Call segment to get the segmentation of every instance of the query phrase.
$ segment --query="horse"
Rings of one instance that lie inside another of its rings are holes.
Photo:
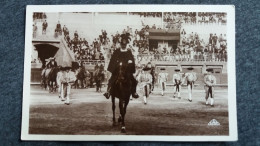
[[[102,82],[104,79],[104,75],[103,71],[99,68],[97,68],[94,73],[94,78],[96,85],[96,92],[101,92],[101,88]]]
[[[57,73],[59,72],[59,68],[58,67],[55,67],[51,68],[47,68],[45,72],[45,76],[47,87],[48,85],[49,91],[50,93],[56,91],[57,85],[56,79],[57,77]]]
[[[132,84],[130,80],[130,75],[133,75],[127,72],[127,65],[120,64],[118,68],[118,72],[116,76],[115,82],[112,83],[111,94],[112,105],[113,115],[113,126],[117,125],[116,124],[115,115],[115,107],[116,109],[115,102],[115,101],[116,96],[119,100],[120,115],[118,119],[118,123],[121,123],[121,131],[122,133],[126,133],[125,122],[125,117],[127,106],[129,102],[131,94],[131,88],[129,87],[133,87],[130,85]]]
[[[80,68],[80,70],[78,72],[76,78],[77,76],[78,85],[80,88],[84,88],[86,84],[85,82],[86,76],[87,78],[87,73],[84,67]]]

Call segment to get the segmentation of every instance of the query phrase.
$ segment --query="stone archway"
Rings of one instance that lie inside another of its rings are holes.
[[[36,44],[34,45],[36,49],[38,52],[38,59],[39,57],[41,61],[44,65],[45,63],[45,59],[47,59],[51,57],[54,57],[57,52],[59,49],[58,47],[50,44],[44,43],[46,44]]]

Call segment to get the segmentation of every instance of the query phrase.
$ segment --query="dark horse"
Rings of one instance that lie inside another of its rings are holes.
[[[85,67],[81,67],[77,75],[78,84],[77,82],[76,85],[76,86],[79,85],[79,87],[84,88],[86,85],[85,80],[87,76],[87,73]]]
[[[94,78],[96,85],[96,92],[101,92],[101,88],[102,82],[104,79],[104,75],[103,71],[99,68],[97,68],[94,73]]]
[[[54,68],[49,68],[50,70],[48,74],[45,73],[45,77],[47,85],[49,88],[49,92],[53,92],[56,91],[57,85],[56,79],[57,77],[57,73],[59,72],[59,68],[57,67],[52,67]],[[48,70],[47,68],[46,72]]]
[[[125,117],[127,105],[128,105],[131,93],[131,85],[130,76],[131,74],[127,72],[127,65],[122,65],[121,63],[118,68],[118,74],[116,75],[116,79],[114,83],[113,82],[111,91],[112,101],[113,119],[113,126],[117,125],[116,124],[115,115],[115,107],[116,109],[115,102],[115,98],[116,96],[119,100],[120,115],[118,119],[118,123],[121,123],[121,132],[124,133],[126,132],[125,123]]]

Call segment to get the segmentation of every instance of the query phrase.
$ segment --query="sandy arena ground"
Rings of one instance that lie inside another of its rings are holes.
[[[193,95],[193,102],[189,102],[187,99],[187,89],[182,89],[182,99],[174,99],[170,90],[163,96],[160,95],[159,89],[155,89],[148,99],[148,104],[144,105],[141,96],[140,98],[131,100],[128,106],[126,116],[126,125],[127,135],[209,135],[229,135],[228,124],[228,108],[227,89],[216,90],[215,95],[215,106],[213,107],[205,105],[204,90],[195,88]],[[120,125],[112,127],[112,107],[111,100],[107,100],[101,93],[97,93],[94,88],[86,89],[72,89],[70,105],[65,105],[58,97],[57,93],[49,93],[38,86],[31,86],[29,130],[29,134],[64,134],[75,135],[115,135],[122,134],[120,131]],[[212,119],[216,119],[220,124],[219,126],[209,126],[208,124]],[[118,99],[116,102],[116,117],[119,117]]]

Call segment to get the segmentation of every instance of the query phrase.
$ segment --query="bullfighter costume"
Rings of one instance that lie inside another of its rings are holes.
[[[194,68],[192,67],[187,68],[187,69],[192,71],[185,73],[185,75],[184,79],[187,79],[188,92],[189,96],[188,101],[192,102],[192,89],[193,91],[194,84],[197,79],[196,73],[194,72],[193,71]]]
[[[144,104],[147,104],[147,99],[149,96],[151,89],[152,79],[152,75],[150,74],[151,68],[147,67],[146,66],[138,76],[137,78],[139,83],[141,84],[141,88],[143,89],[143,96]]]
[[[208,100],[209,96],[211,96],[210,98],[210,102],[211,106],[214,106],[214,86],[216,83],[216,79],[214,75],[212,75],[213,69],[209,68],[210,69],[207,69],[208,74],[204,77],[204,79],[205,87],[204,85],[206,95],[205,96],[206,101],[206,105],[208,105]]]
[[[62,88],[61,100],[64,101],[66,97],[66,99],[65,104],[69,105],[70,103],[70,96],[71,84],[73,84],[76,80],[76,78],[75,73],[70,70],[72,68],[68,67],[65,67],[65,72],[63,74],[62,80],[61,82],[63,87]]]
[[[164,94],[165,89],[166,91],[166,82],[168,78],[168,73],[163,72],[165,71],[165,68],[161,68],[161,70],[162,72],[158,74],[158,81],[161,87],[162,92],[161,90],[162,97]]]
[[[173,74],[173,79],[174,89],[174,93],[173,95],[174,99],[177,93],[178,98],[181,99],[180,93],[181,91],[182,77],[182,75],[180,73],[180,69],[176,68],[175,71],[176,73]]]

